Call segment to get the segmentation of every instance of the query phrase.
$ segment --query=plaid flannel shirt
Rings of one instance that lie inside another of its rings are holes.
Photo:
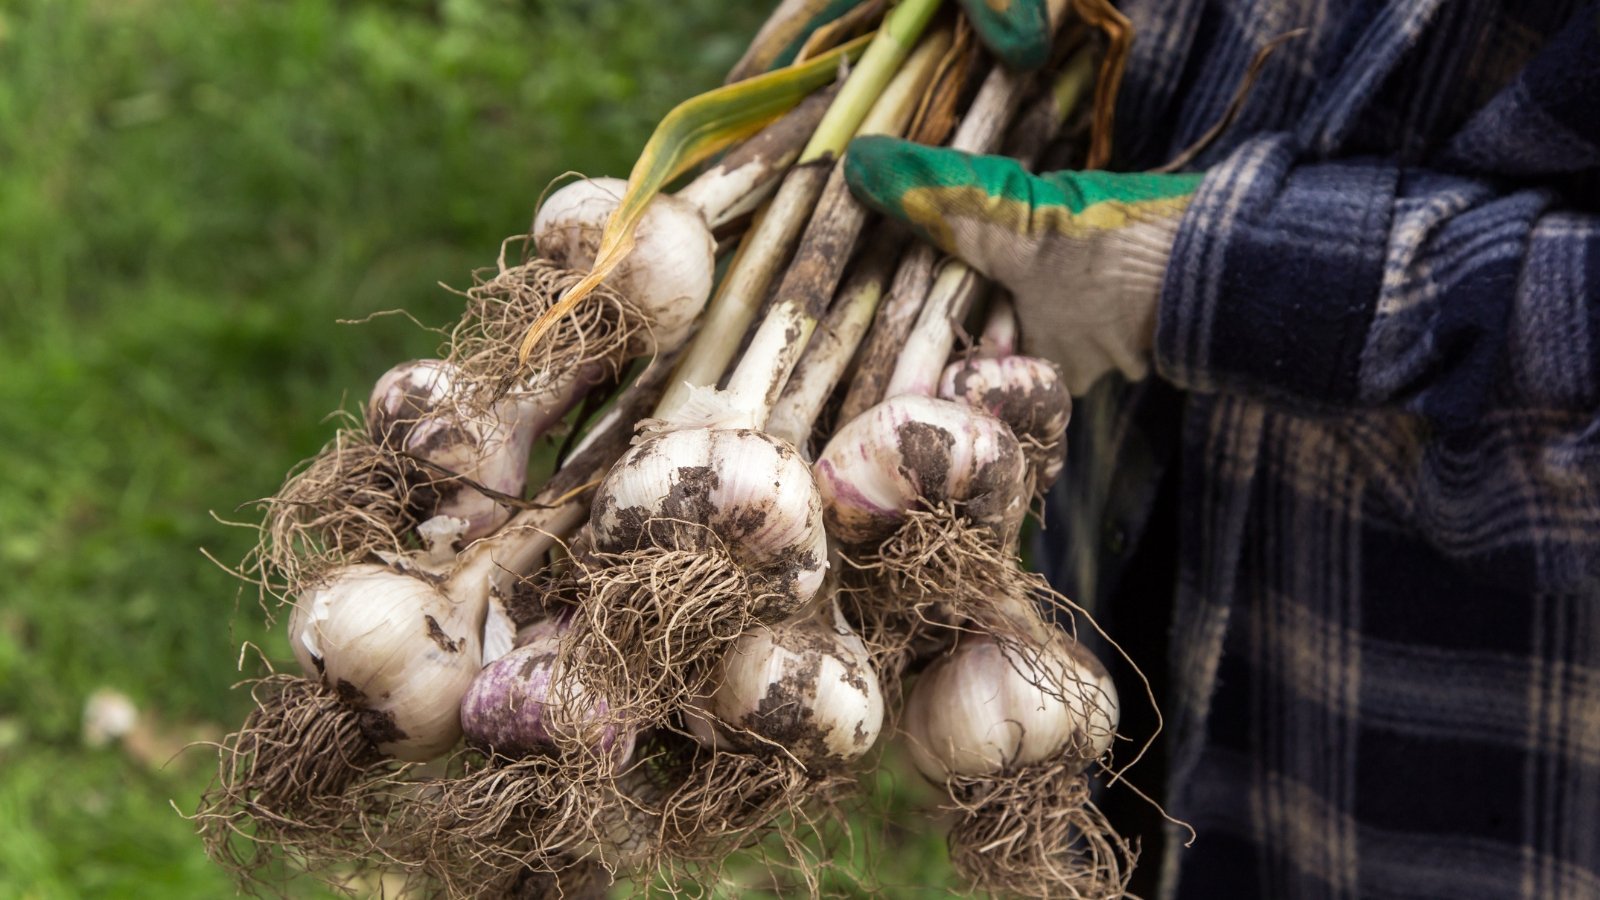
[[[1161,894],[1189,897],[1600,897],[1600,4],[1506,0],[1145,0],[1123,5],[1139,30],[1117,114],[1124,167],[1149,168],[1178,153],[1220,118],[1257,48],[1294,27],[1310,29],[1272,56],[1233,126],[1195,162],[1209,172],[1184,219],[1160,301],[1156,378],[1135,386],[1104,381],[1074,410],[1068,474],[1051,499],[1040,562],[1063,589],[1090,602],[1129,641],[1157,620],[1124,610],[1130,583],[1147,584],[1163,526],[1149,515],[1161,484],[1173,485],[1172,554],[1177,575],[1165,659],[1139,661],[1165,678],[1164,803],[1198,838],[1170,826],[1163,850],[1142,860],[1162,872]]]

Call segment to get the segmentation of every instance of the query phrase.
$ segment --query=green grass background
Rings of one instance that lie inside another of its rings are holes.
[[[0,574],[0,897],[224,897],[233,891],[172,805],[189,812],[209,776],[203,752],[153,760],[84,745],[80,723],[86,696],[104,686],[127,692],[169,741],[240,722],[247,698],[232,690],[239,643],[253,640],[286,659],[278,630],[264,631],[254,599],[199,552],[237,561],[252,538],[213,519],[274,490],[285,471],[332,435],[326,413],[362,398],[375,376],[396,361],[430,353],[435,337],[396,317],[358,326],[335,323],[401,307],[434,325],[453,319],[456,302],[437,282],[463,285],[471,268],[491,263],[501,237],[524,229],[545,184],[567,170],[624,176],[655,120],[679,99],[714,85],[754,32],[767,5],[690,0],[6,0],[0,6]],[[942,847],[933,826],[915,826],[880,862],[887,884],[942,884]],[[904,887],[884,891],[909,896],[935,892]]]

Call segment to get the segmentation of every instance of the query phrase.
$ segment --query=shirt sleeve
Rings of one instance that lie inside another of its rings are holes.
[[[1308,161],[1288,135],[1262,135],[1242,145],[1209,173],[1185,215],[1165,278],[1157,329],[1157,363],[1169,377],[1192,390],[1241,390],[1307,406],[1403,408],[1448,426],[1476,421],[1492,408],[1600,412],[1600,187],[1600,2],[1587,3],[1518,74],[1440,146],[1426,169],[1385,158]]]
[[[1565,197],[1545,189],[1505,189],[1486,179],[1402,167],[1390,160],[1368,159],[1301,164],[1287,135],[1252,139],[1209,173],[1185,215],[1165,278],[1157,329],[1157,363],[1167,377],[1194,391],[1235,390],[1313,407],[1389,406],[1410,409],[1445,425],[1471,423],[1492,406],[1587,411],[1600,409],[1600,218],[1567,207]]]

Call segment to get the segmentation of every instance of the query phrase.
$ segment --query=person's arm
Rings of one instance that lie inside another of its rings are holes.
[[[1017,297],[1025,349],[1059,363],[1074,394],[1114,368],[1136,379],[1154,362],[1161,373],[1189,389],[1241,391],[1317,407],[1400,406],[1448,423],[1470,421],[1491,405],[1590,411],[1600,407],[1600,199],[1524,185],[1574,184],[1573,174],[1600,174],[1600,2],[1571,20],[1520,73],[1443,147],[1434,172],[1379,159],[1309,162],[1287,135],[1258,136],[1202,177],[1076,172],[1032,176],[1010,159],[973,157],[876,138],[852,144],[846,170],[856,195],[1007,286]]]
[[[1189,389],[1245,391],[1320,406],[1402,406],[1445,424],[1466,424],[1491,406],[1583,410],[1600,409],[1600,218],[1560,209],[1560,197],[1539,189],[1503,190],[1486,180],[1404,169],[1389,161],[1365,160],[1299,165],[1286,138],[1265,137],[1247,143],[1207,176],[1183,216],[1166,272],[1156,333],[1156,358],[1160,372]]]
[[[976,157],[879,137],[853,143],[845,170],[858,196],[1008,287],[1017,299],[1024,349],[1057,362],[1075,395],[1111,369],[1142,378],[1153,356],[1158,372],[1192,391],[1239,391],[1312,407],[1401,406],[1447,424],[1469,422],[1490,405],[1577,410],[1600,409],[1600,217],[1561,209],[1561,198],[1543,189],[1502,190],[1488,180],[1407,169],[1376,158],[1300,165],[1287,136],[1265,136],[1249,142],[1203,177],[1064,172],[1035,177],[1004,157]]]
[[[1210,174],[1184,217],[1164,284],[1156,353],[1161,370],[1187,387],[1257,391],[1321,405],[1401,406],[1447,424],[1472,421],[1491,405],[1590,412],[1600,409],[1600,198],[1548,187],[1583,183],[1574,175],[1600,176],[1600,3],[1591,3],[1572,18],[1528,64],[1439,149],[1430,171],[1378,159],[1306,163],[1286,138],[1266,136],[1242,146]]]

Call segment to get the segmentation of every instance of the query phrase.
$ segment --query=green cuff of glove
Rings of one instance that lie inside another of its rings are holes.
[[[1048,61],[1051,37],[1045,0],[961,0],[961,6],[982,43],[1007,67],[1020,70],[1029,70],[1040,67]]]
[[[1029,173],[1015,159],[993,156],[976,156],[948,149],[929,147],[893,138],[874,136],[855,139],[846,151],[845,176],[854,195],[867,206],[909,224],[919,235],[949,252],[956,252],[949,227],[951,220],[974,219],[1024,235],[1035,235],[1041,230],[1073,231],[1114,229],[1131,221],[1178,216],[1201,181],[1201,174],[1062,172],[1040,177]]]

